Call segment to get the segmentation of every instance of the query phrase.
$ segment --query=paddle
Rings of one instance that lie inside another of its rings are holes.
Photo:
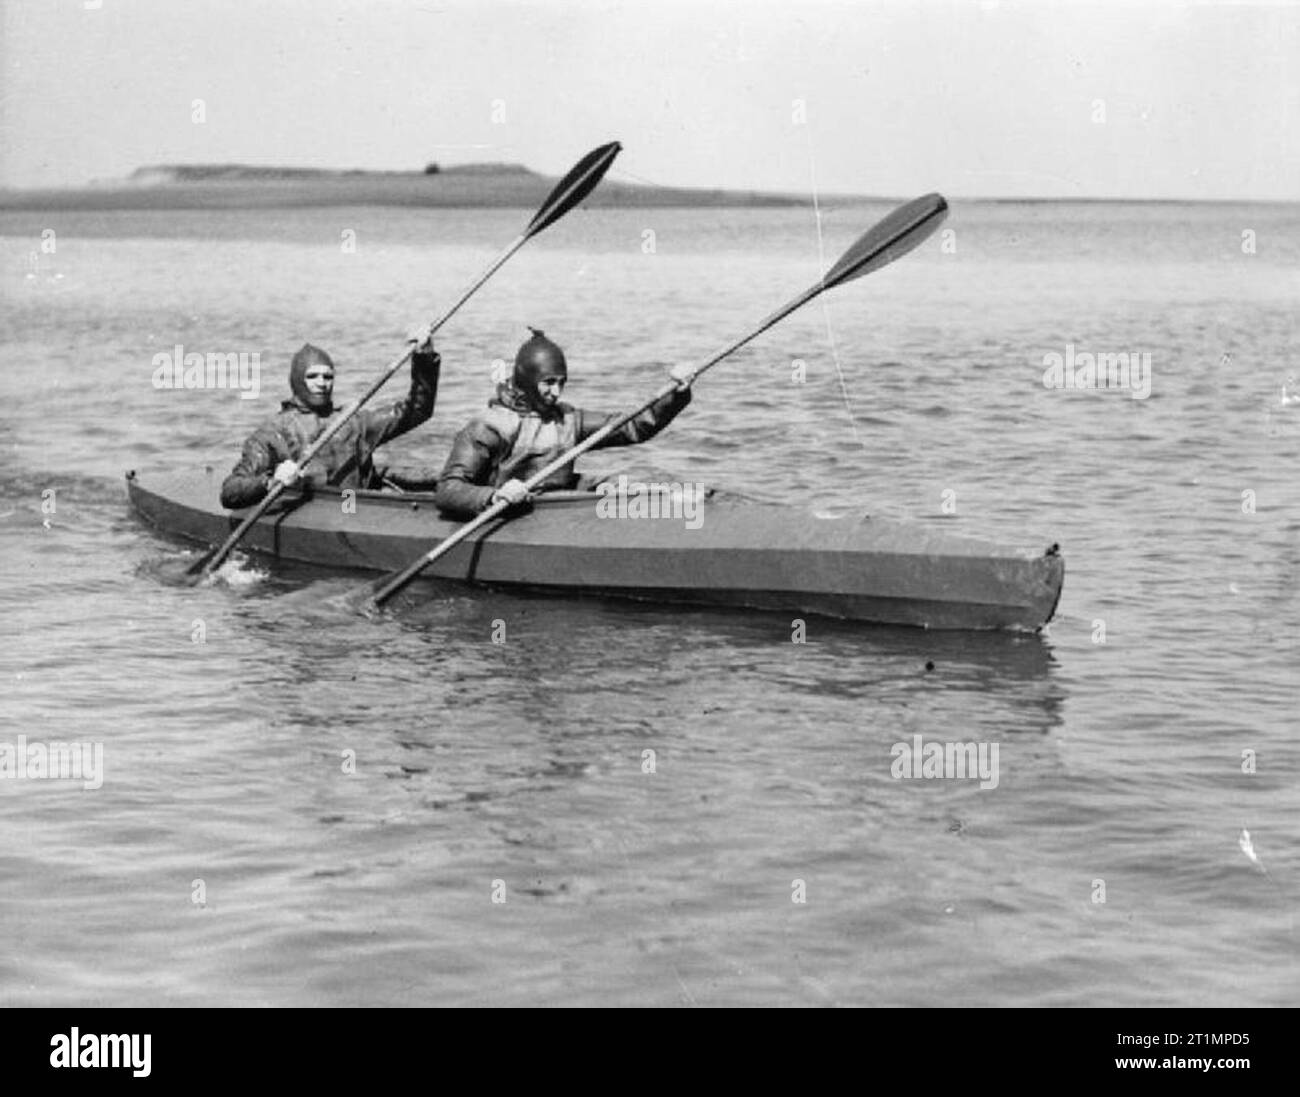
[[[621,143],[611,142],[589,152],[557,183],[526,227],[430,328],[430,335],[437,332],[466,302],[524,243],[551,225],[580,203],[598,184],[621,149]],[[200,581],[216,570],[252,526],[285,490],[285,485],[275,480],[264,498],[241,522],[223,544],[190,567],[186,573]],[[412,356],[415,348],[411,347],[400,357],[391,363],[347,412],[331,423],[303,453],[297,463],[300,469],[306,466],[330,440]]]
[[[824,291],[878,269],[898,259],[927,239],[946,217],[948,205],[942,195],[929,194],[898,207],[859,238],[820,281],[762,321],[756,328],[712,357],[689,375],[686,385]],[[510,507],[504,501],[493,504],[406,568],[382,581],[368,601],[368,609],[382,606],[430,564]],[[612,419],[581,443],[562,454],[523,483],[531,490],[679,387],[676,381],[667,384],[642,405],[618,418]]]

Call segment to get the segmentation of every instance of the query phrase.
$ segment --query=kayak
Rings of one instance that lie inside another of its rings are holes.
[[[939,629],[1041,629],[1053,616],[1063,585],[1064,563],[1056,545],[1037,552],[1006,547],[947,532],[954,520],[900,521],[868,516],[817,517],[800,508],[705,498],[693,515],[664,501],[646,516],[629,506],[614,509],[600,492],[556,492],[541,496],[525,513],[490,522],[428,567],[423,575],[491,588],[527,589],[574,597],[593,596],[701,606],[736,607]],[[457,530],[462,523],[439,515],[432,494],[319,488],[307,496],[284,496],[244,535],[241,551],[335,569],[382,573],[400,569]],[[130,504],[143,520],[165,535],[211,546],[222,542],[247,512],[223,510],[218,500],[222,475],[210,469],[126,476]]]

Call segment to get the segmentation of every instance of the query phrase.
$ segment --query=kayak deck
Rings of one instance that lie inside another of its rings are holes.
[[[860,621],[949,629],[1040,629],[1053,614],[1063,585],[1064,562],[1054,549],[1038,555],[948,533],[931,524],[866,517],[816,518],[796,508],[710,500],[701,505],[697,529],[678,518],[601,518],[596,493],[566,492],[541,497],[528,513],[492,522],[433,563],[424,575],[493,587],[525,588],[556,593],[808,613]],[[401,569],[462,525],[438,514],[431,495],[319,489],[309,497],[278,501],[244,536],[242,550],[280,559],[349,570],[385,572]],[[127,473],[128,494],[135,512],[160,532],[207,545],[223,542],[246,512],[225,510],[219,506],[220,475],[209,469],[143,477]]]

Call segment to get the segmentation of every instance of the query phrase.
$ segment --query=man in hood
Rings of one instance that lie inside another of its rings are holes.
[[[328,353],[307,343],[292,358],[289,379],[292,398],[283,402],[278,413],[258,428],[245,442],[241,458],[221,487],[221,505],[234,510],[260,503],[276,480],[290,487],[304,479],[311,485],[369,488],[381,486],[373,462],[374,449],[428,420],[434,411],[441,361],[433,347],[431,333],[426,329],[412,335],[411,386],[407,397],[385,409],[359,411],[352,416],[302,471],[297,464],[304,452],[346,409],[333,404],[334,364]]]
[[[529,496],[524,482],[564,452],[583,442],[614,416],[575,408],[560,401],[567,379],[567,365],[563,351],[540,330],[530,329],[533,333],[517,352],[511,382],[500,385],[485,414],[472,420],[457,435],[437,486],[438,509],[456,516],[473,516],[497,501],[520,504]],[[690,403],[689,366],[675,366],[669,373],[680,387],[598,443],[595,449],[648,442]],[[545,480],[535,491],[574,489],[579,479],[570,464]]]

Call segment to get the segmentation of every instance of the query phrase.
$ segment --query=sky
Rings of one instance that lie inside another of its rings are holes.
[[[1155,198],[1238,200],[1300,200],[1300,3],[1222,4],[960,0],[656,3],[447,0],[0,0],[0,187],[71,186],[120,177],[148,164],[233,162],[331,168],[420,169],[428,162],[512,161],[559,175],[586,149],[615,138],[626,147],[611,177],[667,185],[895,196],[939,189],[951,197]]]

